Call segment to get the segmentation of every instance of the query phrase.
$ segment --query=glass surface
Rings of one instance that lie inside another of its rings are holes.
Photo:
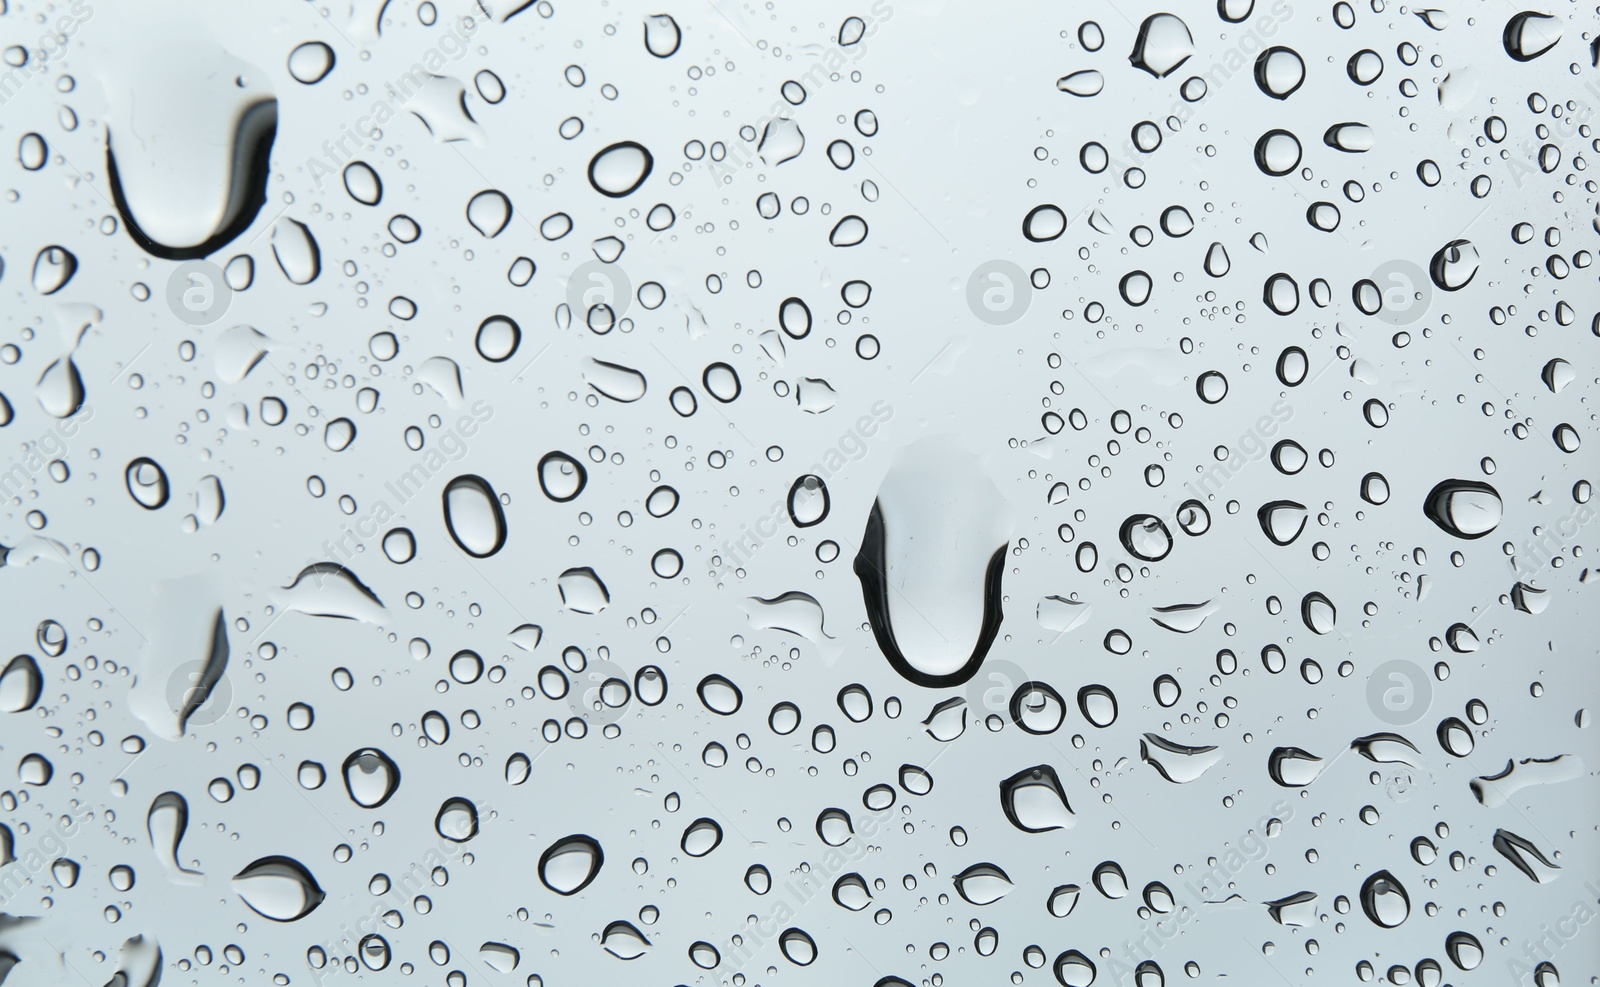
[[[1598,23],[1593,8],[1226,0],[1161,6],[880,0],[758,3],[0,1],[0,615],[0,980],[10,984],[884,985],[1593,984],[1600,975],[1595,454]]]

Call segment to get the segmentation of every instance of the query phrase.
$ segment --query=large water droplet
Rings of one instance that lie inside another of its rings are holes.
[[[597,877],[604,862],[604,855],[601,845],[591,837],[581,834],[574,834],[556,841],[541,855],[537,869],[541,882],[552,891],[565,896],[571,896],[583,890]]]
[[[596,190],[609,197],[623,197],[635,191],[648,177],[653,167],[653,156],[643,145],[632,141],[625,141],[606,146],[592,158],[588,168],[589,181]]]
[[[1501,521],[1504,508],[1498,492],[1485,482],[1461,479],[1451,479],[1440,482],[1432,489],[1424,504],[1424,513],[1439,527],[1447,533],[1463,539],[1477,539],[1493,531]]]
[[[961,684],[975,675],[997,634],[1001,621],[1001,582],[1011,526],[1010,506],[976,460],[943,442],[923,439],[897,455],[880,487],[854,564],[877,645],[895,670],[914,684],[937,688]]]
[[[387,754],[375,748],[365,748],[352,752],[343,763],[343,775],[345,786],[352,800],[364,808],[376,808],[387,802],[397,789],[400,782],[400,769]]]
[[[444,520],[449,533],[460,549],[475,558],[485,558],[493,555],[504,546],[507,536],[506,520],[500,501],[488,481],[477,475],[467,474],[455,478],[446,486],[443,495]]]
[[[274,855],[258,859],[245,867],[232,878],[232,887],[250,908],[267,919],[280,922],[296,921],[313,911],[327,896],[304,866],[292,858]]]

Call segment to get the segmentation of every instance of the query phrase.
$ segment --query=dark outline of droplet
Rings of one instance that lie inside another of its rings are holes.
[[[1310,617],[1312,605],[1318,602],[1326,605],[1333,614],[1336,622],[1337,609],[1329,598],[1319,591],[1312,591],[1303,597],[1301,605],[1301,612],[1302,620],[1306,627],[1314,633],[1320,635],[1328,633],[1327,631],[1318,631],[1312,625]]]
[[[479,832],[479,821],[476,806],[467,798],[460,796],[453,796],[443,801],[435,817],[435,832],[440,838],[450,842],[460,844],[468,842],[477,836]],[[445,834],[440,827],[445,813],[453,807],[458,805],[466,807],[470,811],[471,827],[470,832],[464,837],[459,839]]]
[[[1549,52],[1560,42],[1560,38],[1548,46],[1532,54],[1524,55],[1519,53],[1517,42],[1523,29],[1532,17],[1551,18],[1559,23],[1559,19],[1538,11],[1522,11],[1512,16],[1508,21],[1502,33],[1502,41],[1504,49],[1508,55],[1518,62],[1526,63]]]
[[[563,896],[572,896],[578,894],[597,878],[604,863],[604,852],[598,841],[584,834],[573,834],[562,838],[551,844],[542,854],[537,865],[537,873],[541,882],[548,890]],[[580,883],[570,891],[561,891],[550,885],[546,877],[547,866],[552,859],[575,846],[583,846],[589,850],[592,861],[590,871]]]
[[[698,859],[707,856],[719,847],[723,840],[724,834],[721,826],[717,821],[708,817],[699,817],[690,823],[685,829],[680,841],[680,849],[689,856]],[[715,833],[715,838],[710,847],[698,854],[687,851],[687,842],[690,835],[703,831],[708,827]]]
[[[633,687],[633,696],[642,704],[647,707],[654,707],[665,701],[668,691],[667,678],[664,671],[658,665],[650,664],[642,667],[635,672]],[[640,691],[640,680],[652,670],[658,675],[662,683],[661,697],[654,702],[650,702],[644,699]]]
[[[1291,345],[1281,352],[1276,365],[1276,374],[1281,383],[1288,387],[1296,387],[1305,382],[1306,375],[1309,371],[1309,358],[1305,350],[1297,346]],[[1291,383],[1285,375],[1286,363],[1292,354],[1298,354],[1306,366],[1306,373],[1302,373],[1299,379]]]
[[[170,484],[163,468],[155,461],[148,457],[141,456],[131,461],[125,469],[125,485],[131,497],[137,505],[147,510],[157,510],[164,506],[170,500]],[[159,486],[161,491],[161,499],[153,505],[148,505],[142,502],[133,490],[133,474],[136,468],[142,464],[149,464],[156,469],[161,479]]]
[[[1123,547],[1129,554],[1142,561],[1157,562],[1166,558],[1174,548],[1175,544],[1170,531],[1159,517],[1149,514],[1135,514],[1126,519],[1119,529],[1119,539]],[[1159,555],[1153,557],[1142,554],[1132,547],[1131,536],[1134,525],[1145,519],[1153,520],[1167,540],[1167,549]]]
[[[825,480],[816,474],[804,474],[796,479],[789,490],[786,501],[786,509],[793,524],[798,528],[807,528],[819,524],[826,519],[831,509],[831,498]],[[815,478],[817,482],[816,489],[821,491],[823,502],[821,514],[814,520],[806,522],[802,522],[797,515],[795,509],[795,499],[798,492],[802,489],[804,482],[807,478]]]
[[[1254,150],[1254,156],[1258,169],[1269,176],[1280,177],[1290,173],[1299,166],[1303,157],[1303,148],[1297,136],[1290,132],[1281,128],[1275,128],[1263,134],[1256,143]],[[1281,172],[1271,170],[1266,163],[1266,148],[1271,139],[1278,135],[1287,136],[1293,140],[1297,149],[1294,163]]]
[[[1008,538],[992,555],[985,572],[983,619],[975,646],[966,663],[954,672],[938,675],[922,672],[911,665],[899,648],[889,623],[889,594],[886,573],[886,527],[880,500],[875,500],[852,569],[862,585],[864,603],[877,645],[892,667],[903,677],[914,684],[930,688],[944,688],[963,684],[976,674],[995,638],[1003,620],[1001,593],[1005,559],[1010,543]]]
[[[683,36],[682,29],[669,14],[652,14],[646,16],[643,23],[645,46],[648,53],[655,57],[664,59],[676,54],[681,47]],[[677,36],[675,43],[671,49],[663,54],[655,51],[650,47],[648,39],[650,19],[663,17],[671,22]]]
[[[1202,373],[1196,381],[1196,394],[1205,403],[1209,405],[1215,405],[1226,398],[1228,390],[1228,383],[1226,378],[1220,371],[1211,370]],[[1223,395],[1214,401],[1205,396],[1205,382],[1212,377],[1220,379],[1223,384]]]
[[[653,169],[653,156],[647,148],[635,141],[628,140],[611,144],[603,148],[592,157],[587,170],[588,179],[593,189],[610,198],[621,198],[633,193],[648,179]],[[636,182],[621,192],[611,192],[601,188],[595,180],[595,169],[598,161],[612,151],[630,147],[639,150],[644,155],[644,166],[641,174]]]
[[[742,708],[743,700],[742,690],[732,681],[719,673],[711,673],[702,678],[696,687],[696,693],[702,704],[709,711],[720,716],[729,716],[735,714]],[[725,685],[733,691],[735,699],[734,709],[725,712],[712,706],[706,697],[706,690],[709,684],[719,683]]]
[[[561,451],[557,450],[545,454],[540,460],[536,469],[536,474],[541,491],[552,501],[560,503],[570,502],[582,493],[587,483],[587,470],[577,459]],[[577,473],[577,488],[571,495],[564,497],[557,496],[551,492],[544,479],[544,469],[551,461],[564,461],[576,467]]]
[[[241,189],[230,189],[230,205],[236,197],[245,197],[237,205],[237,212],[225,226],[197,245],[186,247],[171,247],[158,243],[144,233],[134,218],[122,188],[109,126],[106,135],[106,156],[107,178],[114,206],[134,242],[147,253],[161,259],[181,261],[202,258],[220,250],[250,227],[266,202],[268,182],[271,176],[270,155],[277,131],[277,100],[269,97],[244,109],[234,136],[235,158],[234,175],[238,173],[239,155],[243,152],[250,155]]]
[[[1445,258],[1447,252],[1462,245],[1472,246],[1471,241],[1463,238],[1459,238],[1449,242],[1435,252],[1429,264],[1430,280],[1443,291],[1452,292],[1460,290],[1470,284],[1478,272],[1478,268],[1474,269],[1472,274],[1468,276],[1467,280],[1454,287],[1444,284],[1443,273],[1448,263]]]
[[[1254,65],[1254,77],[1260,91],[1271,98],[1285,100],[1304,85],[1306,76],[1304,59],[1293,49],[1279,45],[1264,50],[1258,55]],[[1267,63],[1272,55],[1279,52],[1285,52],[1294,56],[1301,63],[1301,79],[1285,93],[1279,94],[1268,87],[1266,79]]]
[[[1291,746],[1277,747],[1268,756],[1268,772],[1273,781],[1283,787],[1290,788],[1306,788],[1312,781],[1297,784],[1283,780],[1282,767],[1283,762],[1291,760],[1318,762],[1317,774],[1320,775],[1323,766],[1322,759],[1301,748]]]
[[[1472,752],[1471,748],[1459,754],[1446,740],[1452,727],[1459,727],[1467,736],[1470,745],[1472,741],[1471,729],[1460,718],[1452,716],[1440,721],[1436,728],[1436,738],[1442,750],[1453,757],[1462,758],[1469,756]]]
[[[1007,820],[1019,830],[1028,833],[1052,832],[1064,828],[1058,824],[1036,829],[1025,825],[1017,815],[1013,798],[1020,788],[1034,786],[1047,787],[1058,796],[1069,815],[1073,813],[1057,772],[1049,764],[1039,764],[1022,770],[999,782],[1001,806]]]
[[[1278,500],[1266,503],[1257,511],[1258,521],[1264,533],[1273,544],[1283,546],[1293,543],[1303,532],[1308,521],[1305,505],[1289,500]],[[1300,524],[1293,534],[1286,539],[1280,540],[1274,533],[1270,524],[1270,517],[1278,510],[1288,508],[1301,510]]]
[[[1476,534],[1468,534],[1446,525],[1444,507],[1452,494],[1465,491],[1487,493],[1503,503],[1497,490],[1488,484],[1479,481],[1458,479],[1447,479],[1435,485],[1426,499],[1423,508],[1424,514],[1446,533],[1465,540],[1475,540],[1489,534],[1498,527],[1498,523],[1487,530]]]
[[[1152,25],[1162,13],[1149,15],[1141,24],[1134,47],[1129,56],[1130,64],[1147,72],[1158,79],[1165,78],[1175,72],[1194,55],[1193,50],[1164,72],[1159,73],[1143,62],[1143,50],[1147,42],[1150,29]],[[1167,13],[1181,24],[1189,36],[1191,48],[1194,46],[1193,33],[1185,21],[1173,14]]]
[[[1063,210],[1054,204],[1046,203],[1034,207],[1027,213],[1022,223],[1022,231],[1025,238],[1031,242],[1040,243],[1053,241],[1064,235],[1070,223]],[[1053,236],[1043,237],[1035,237],[1030,232],[1031,223],[1035,216],[1047,210],[1052,211],[1062,217],[1062,230]]]
[[[489,362],[498,364],[510,359],[516,352],[520,346],[522,335],[519,323],[510,317],[502,314],[497,314],[485,318],[480,324],[474,339],[474,347],[479,356]],[[491,323],[500,320],[510,324],[512,331],[512,344],[505,356],[498,358],[491,357],[484,353],[479,341],[485,328]]]
[[[375,809],[387,802],[399,788],[401,773],[398,765],[383,751],[374,747],[365,747],[352,752],[343,763],[341,773],[348,795],[355,804],[362,808]],[[360,758],[369,754],[374,756],[389,770],[393,783],[379,801],[371,805],[367,805],[356,798],[350,783],[350,771]]]
[[[381,203],[383,192],[383,185],[381,177],[373,167],[363,161],[353,160],[347,164],[341,171],[341,177],[348,195],[355,201],[367,207],[375,207]],[[358,164],[371,173],[378,189],[377,197],[373,202],[368,202],[358,197],[350,187],[348,175],[351,169]]]
[[[472,558],[486,558],[495,554],[504,547],[508,537],[507,527],[503,508],[493,488],[487,480],[476,474],[461,474],[445,485],[441,495],[446,530],[459,549]],[[473,486],[488,502],[492,510],[496,531],[495,543],[489,551],[480,555],[467,548],[455,531],[449,507],[450,492],[459,486]]]
[[[1107,686],[1095,682],[1080,688],[1076,698],[1078,707],[1085,720],[1098,729],[1104,729],[1114,725],[1119,715],[1120,707],[1114,692]],[[1097,696],[1102,694],[1111,701],[1112,712],[1110,721],[1104,724],[1098,723],[1089,715],[1087,699],[1092,696]]]
[[[802,299],[796,296],[790,296],[779,303],[779,324],[786,335],[793,339],[802,339],[807,337],[810,333],[814,323],[813,316],[808,304]],[[791,302],[799,304],[805,314],[805,331],[797,334],[790,331],[783,318],[783,312]]]
[[[304,865],[290,857],[279,855],[271,855],[254,860],[233,876],[233,881],[256,876],[262,871],[279,872],[286,870],[298,876],[306,890],[307,903],[303,911],[289,919],[279,919],[260,911],[242,894],[235,891],[250,909],[270,921],[283,923],[297,921],[314,911],[327,897],[326,892],[321,889],[314,877]]]
[[[1027,733],[1038,736],[1047,735],[1059,730],[1065,719],[1066,707],[1064,699],[1054,687],[1042,681],[1031,680],[1019,686],[1013,693],[1008,705],[1008,711],[1014,724]],[[1035,730],[1023,722],[1023,703],[1026,697],[1033,692],[1041,693],[1049,699],[1053,699],[1061,711],[1061,716],[1050,730]]]
[[[724,404],[732,403],[742,395],[742,383],[735,369],[726,362],[718,361],[707,366],[702,374],[702,383],[710,397]],[[711,372],[720,367],[725,368],[732,374],[736,387],[734,394],[730,397],[725,399],[718,395],[710,385],[709,381]]]
[[[820,956],[820,950],[811,936],[803,930],[796,927],[791,927],[780,933],[778,941],[780,949],[786,959],[797,966],[804,967],[808,966]],[[802,938],[811,945],[812,959],[802,962],[790,956],[785,946],[785,942],[797,938]]]

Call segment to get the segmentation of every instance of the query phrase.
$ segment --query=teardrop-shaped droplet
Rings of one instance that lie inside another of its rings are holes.
[[[320,272],[321,255],[319,246],[309,227],[289,217],[283,217],[274,225],[271,240],[272,251],[281,271],[290,282],[297,285],[308,284],[316,279]]]
[[[51,362],[42,373],[37,384],[35,393],[41,408],[56,418],[68,418],[76,414],[83,408],[85,400],[84,382],[75,361],[70,355]]]
[[[1320,773],[1325,764],[1324,760],[1302,749],[1294,747],[1278,747],[1269,755],[1268,770],[1272,780],[1283,787],[1303,787],[1310,784]]]
[[[1159,78],[1169,75],[1191,57],[1195,51],[1193,38],[1185,22],[1176,15],[1164,12],[1147,17],[1141,24],[1135,45],[1129,57],[1131,64],[1146,71]]]
[[[344,184],[349,195],[359,203],[369,206],[375,206],[381,201],[383,188],[381,180],[375,170],[365,162],[353,161],[344,168],[343,175]]]
[[[512,206],[508,197],[498,190],[490,189],[477,193],[469,200],[466,210],[467,222],[485,238],[494,238],[505,229],[512,215]]]
[[[1446,939],[1446,952],[1452,962],[1462,971],[1471,971],[1480,965],[1484,957],[1484,952],[1480,941],[1471,934],[1461,930],[1450,934]]]
[[[1001,583],[1011,528],[1011,507],[978,462],[945,442],[924,439],[901,451],[891,465],[874,502],[854,565],[877,646],[897,672],[915,684],[936,688],[960,685],[975,676],[1002,624]]]
[[[1328,597],[1320,592],[1314,591],[1305,595],[1302,601],[1301,611],[1303,622],[1307,628],[1320,636],[1329,633],[1335,629],[1337,615],[1335,606]]]
[[[275,855],[258,859],[245,867],[232,878],[233,889],[250,908],[267,919],[279,922],[292,922],[304,917],[316,908],[326,896],[310,872],[300,863],[292,858]]]
[[[1054,917],[1060,918],[1069,916],[1077,905],[1081,895],[1081,889],[1079,885],[1073,884],[1059,885],[1051,891],[1047,903],[1047,908],[1050,914]]]
[[[1095,96],[1103,90],[1105,82],[1104,73],[1093,69],[1084,69],[1057,79],[1056,87],[1059,91],[1082,97]]]
[[[1197,779],[1222,758],[1222,751],[1214,745],[1191,746],[1179,744],[1151,733],[1145,733],[1141,741],[1140,750],[1141,759],[1152,766],[1165,779],[1176,784],[1186,784]],[[1172,701],[1176,702],[1176,695],[1172,695]],[[1174,681],[1171,688],[1177,689]]]
[[[1208,249],[1204,261],[1204,269],[1208,275],[1218,278],[1225,276],[1231,269],[1231,261],[1223,244],[1219,242],[1213,242]]]
[[[1008,820],[1020,830],[1030,833],[1039,833],[1072,828],[1076,822],[1076,817],[1071,808],[1058,775],[1051,766],[1042,764],[1021,771],[1000,782],[1001,806]]]
[[[1126,896],[1129,888],[1125,872],[1119,863],[1109,860],[1098,864],[1092,873],[1092,882],[1098,891],[1107,898],[1115,900]]]
[[[861,244],[868,236],[868,226],[865,220],[856,215],[847,215],[838,222],[829,233],[829,243],[836,247],[849,247]]]
[[[72,279],[78,268],[78,260],[70,250],[60,246],[47,246],[39,251],[35,259],[32,275],[33,288],[43,295],[51,295],[61,290]]]
[[[1520,62],[1529,61],[1547,52],[1559,42],[1562,36],[1561,20],[1549,14],[1532,11],[1525,11],[1516,14],[1509,20],[1503,32],[1503,44],[1508,55]]]
[[[985,862],[972,865],[953,877],[953,883],[959,895],[968,903],[981,906],[991,904],[1006,896],[1014,885],[1004,870],[997,865]]]
[[[11,659],[0,673],[0,712],[13,713],[22,712],[32,708],[39,700],[42,690],[43,680],[41,672],[35,659],[23,653]]]

